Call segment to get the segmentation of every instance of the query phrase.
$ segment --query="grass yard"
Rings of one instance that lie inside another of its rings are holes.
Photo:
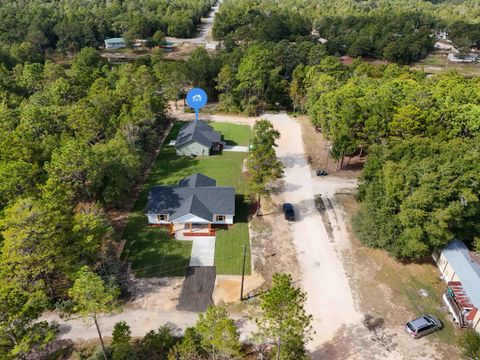
[[[189,264],[192,242],[188,241],[177,241],[170,238],[167,231],[163,228],[149,227],[143,209],[146,202],[140,202],[140,197],[136,203],[129,216],[123,235],[126,240],[124,255],[128,261],[132,263],[132,269],[137,277],[152,277],[183,276],[185,273],[185,268]]]
[[[245,200],[245,196],[241,195],[236,195],[236,213],[234,219],[234,224],[227,229],[219,229],[216,234],[215,259],[215,264],[217,268],[217,274],[222,274],[241,275],[243,255],[243,246],[246,246],[247,253],[245,270],[246,274],[250,274],[251,270],[250,247],[248,225],[249,205]]]
[[[211,122],[210,125],[217,131],[221,132],[223,140],[229,145],[248,146],[251,139],[252,133],[250,127],[247,125],[239,125],[227,123],[215,122]]]
[[[228,229],[220,229],[217,233],[215,259],[218,274],[240,274],[242,263],[242,248],[245,244],[249,251],[248,216],[248,205],[243,199],[246,192],[246,180],[242,173],[242,164],[247,154],[235,152],[225,152],[221,155],[215,155],[208,157],[178,157],[174,147],[165,145],[160,152],[152,167],[149,175],[142,187],[141,191],[127,222],[123,235],[126,240],[125,254],[132,263],[132,269],[138,277],[155,276],[183,276],[190,259],[191,247],[191,242],[173,240],[169,238],[166,230],[159,228],[152,228],[147,225],[147,219],[143,212],[147,200],[149,187],[156,185],[173,185],[183,178],[197,172],[216,179],[219,186],[234,186],[236,190],[236,214],[234,220],[235,224]],[[225,139],[230,140],[229,135],[237,144],[244,141],[250,136],[245,133],[247,126],[226,124],[228,129]],[[179,129],[186,123],[177,121],[165,142],[166,145],[177,136]],[[246,271],[250,274],[250,256],[248,252]]]

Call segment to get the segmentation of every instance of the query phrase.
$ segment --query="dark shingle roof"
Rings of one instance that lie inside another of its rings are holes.
[[[203,122],[196,121],[190,123],[186,125],[181,128],[176,140],[175,147],[179,148],[189,144],[192,142],[197,142],[207,147],[211,147],[213,142],[217,142],[217,143],[221,141],[221,134],[213,130],[211,126]]]
[[[214,180],[201,174],[195,174],[180,181],[178,186],[155,186],[150,189],[146,210],[146,214],[168,214],[171,221],[177,219],[190,213],[206,220],[213,221],[214,214],[229,214],[234,215],[235,211],[235,189],[232,187],[228,187],[204,186],[198,185],[202,183],[211,184]],[[192,178],[196,180],[196,186],[188,183]],[[186,183],[189,185],[181,185]]]
[[[216,186],[216,180],[199,173],[196,173],[179,181],[179,186],[182,187],[201,187]]]

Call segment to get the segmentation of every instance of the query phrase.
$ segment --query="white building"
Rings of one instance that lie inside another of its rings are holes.
[[[109,38],[111,39],[105,39],[104,41],[106,50],[107,49],[115,49],[126,48],[126,44],[123,38]]]
[[[453,52],[452,52],[448,54],[448,60],[452,62],[463,63],[471,63],[480,62],[480,56],[479,54],[471,53],[463,55]]]

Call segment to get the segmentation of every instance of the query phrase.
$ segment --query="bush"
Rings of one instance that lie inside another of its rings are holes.
[[[461,347],[462,347],[464,356],[470,359],[480,359],[480,335],[476,331],[472,329],[467,329],[462,335],[459,341]]]

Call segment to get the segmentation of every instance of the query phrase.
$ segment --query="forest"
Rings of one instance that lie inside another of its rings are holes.
[[[145,0],[133,1],[114,0],[110,1],[98,0],[59,0],[51,1],[47,0],[31,1],[3,0],[0,7],[0,61],[12,65],[17,63],[41,61],[46,54],[56,51],[62,53],[74,54],[84,47],[97,47],[103,45],[103,40],[112,37],[124,37],[127,43],[139,38],[146,39],[151,38],[157,31],[169,36],[182,37],[190,37],[194,35],[202,17],[209,12],[216,0],[194,0],[154,1]]]
[[[331,155],[342,163],[345,155],[352,155],[368,150],[368,160],[362,174],[358,197],[362,205],[354,224],[361,241],[369,245],[385,249],[400,259],[420,259],[429,255],[433,250],[442,248],[453,238],[463,239],[478,249],[480,213],[479,209],[480,183],[479,153],[480,125],[480,105],[479,78],[467,79],[452,72],[427,78],[425,73],[393,65],[377,68],[359,61],[348,69],[331,74],[315,67],[306,67],[293,81],[306,86],[300,93],[307,97],[299,101],[305,103],[313,123],[320,127],[332,142]]]
[[[213,34],[217,39],[232,37],[237,40],[276,41],[284,39],[292,40],[309,35],[312,29],[317,30],[319,36],[327,40],[326,45],[329,52],[334,55],[366,56],[387,60],[407,65],[424,57],[432,50],[435,42],[434,34],[438,31],[447,31],[456,47],[463,52],[480,45],[480,11],[475,1],[444,2],[434,3],[421,0],[402,0],[388,1],[384,0],[366,1],[340,0],[341,1],[315,0],[302,1],[290,0],[278,2],[267,0],[244,0],[240,1],[226,0],[215,19]]]

